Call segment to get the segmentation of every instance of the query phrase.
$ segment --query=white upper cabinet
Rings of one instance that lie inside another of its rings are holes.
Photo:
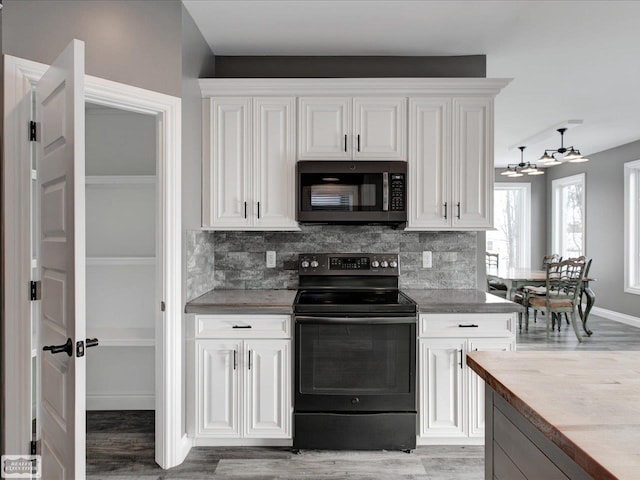
[[[485,97],[436,98],[427,97],[410,99],[409,130],[409,205],[408,230],[482,230],[492,227],[493,169],[493,99]]]
[[[299,130],[298,135],[299,143],[298,160],[406,160],[406,97],[300,97],[299,102]]]
[[[293,97],[219,97],[205,100],[205,133],[209,127],[209,135],[204,134],[203,203],[203,226],[219,230],[298,230],[295,220],[295,136],[295,102]]]

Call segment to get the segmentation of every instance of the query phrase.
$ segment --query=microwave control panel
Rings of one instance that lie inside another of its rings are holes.
[[[389,176],[389,190],[390,202],[389,207],[390,211],[404,211],[406,202],[405,174],[401,173],[391,173]]]

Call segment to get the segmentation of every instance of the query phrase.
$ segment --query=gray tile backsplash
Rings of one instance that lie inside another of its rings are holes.
[[[406,232],[378,226],[349,226],[303,225],[300,232],[190,232],[189,240],[187,283],[188,293],[199,294],[212,288],[227,289],[297,289],[297,258],[299,253],[398,253],[400,258],[400,288],[431,289],[452,289],[477,288],[476,271],[476,232]],[[422,269],[422,250],[433,251],[433,269]],[[266,250],[275,250],[277,254],[276,268],[266,268]]]

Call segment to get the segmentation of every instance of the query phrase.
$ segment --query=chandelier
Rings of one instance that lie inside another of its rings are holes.
[[[587,162],[589,159],[581,155],[579,150],[574,148],[573,146],[567,147],[563,145],[564,134],[567,128],[561,128],[557,129],[561,136],[561,146],[557,149],[546,149],[544,153],[538,161],[546,166],[552,166],[561,164],[563,160],[573,163]],[[556,158],[556,154],[560,155],[560,158]]]
[[[510,164],[506,167],[508,168],[499,174],[504,175],[510,177],[520,177],[524,174],[533,175],[540,175],[544,174],[544,171],[538,168],[536,164],[532,164],[529,162],[524,163],[523,157],[523,153],[526,146],[520,146],[521,156],[520,162],[516,164]]]

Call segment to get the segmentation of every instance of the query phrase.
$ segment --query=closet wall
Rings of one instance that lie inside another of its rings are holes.
[[[87,355],[87,410],[155,409],[155,361],[154,357],[155,331],[155,317],[158,310],[156,284],[157,259],[156,242],[156,182],[156,122],[154,117],[95,105],[86,105],[86,166],[87,338],[98,338],[101,344]]]

